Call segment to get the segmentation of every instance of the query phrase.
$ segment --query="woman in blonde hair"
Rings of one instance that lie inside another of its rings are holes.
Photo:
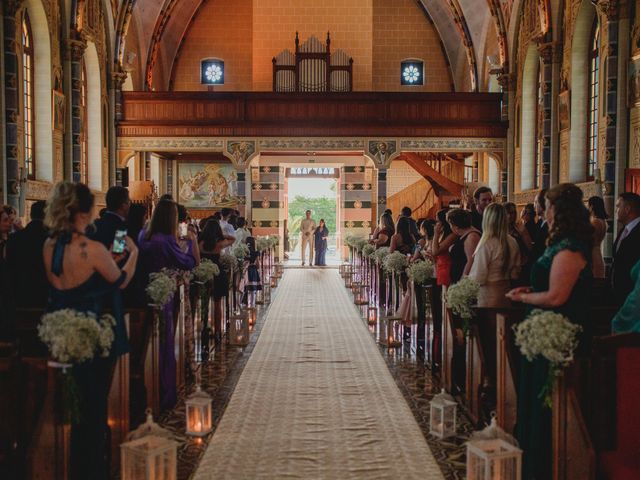
[[[111,306],[111,312],[116,320],[114,341],[109,358],[98,357],[78,365],[74,365],[72,371],[79,389],[80,407],[80,423],[73,425],[71,433],[71,478],[108,479],[107,450],[107,401],[110,373],[115,357],[128,352],[128,344],[123,319],[123,309],[119,290],[125,288],[134,275],[138,252],[137,247],[129,237],[125,239],[128,257],[121,270],[116,263],[116,257],[106,249],[102,243],[90,240],[85,233],[92,220],[94,196],[86,185],[67,182],[57,184],[47,206],[45,222],[52,236],[44,243],[43,254],[47,278],[51,286],[49,298],[48,310],[53,311],[66,308],[93,313],[99,318],[106,303]]]
[[[510,301],[504,296],[511,289],[511,281],[518,277],[520,266],[520,257],[518,245],[515,239],[509,235],[508,215],[506,209],[500,204],[494,203],[485,208],[482,221],[483,232],[475,251],[474,258],[469,277],[479,283],[480,287],[478,302],[478,307],[505,307],[510,305]]]

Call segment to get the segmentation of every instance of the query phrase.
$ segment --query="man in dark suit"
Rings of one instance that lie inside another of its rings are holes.
[[[410,232],[413,236],[416,242],[419,240],[420,236],[416,221],[412,217],[412,209],[409,207],[403,207],[401,211],[401,216],[406,217],[410,219]]]
[[[488,187],[484,186],[476,189],[474,193],[475,209],[471,209],[472,226],[482,232],[482,227],[483,213],[487,206],[494,202],[492,190]]]
[[[629,273],[633,267],[640,259],[640,196],[634,193],[626,192],[620,194],[616,202],[616,214],[618,222],[624,226],[615,241],[611,278],[614,297],[617,304],[622,305],[634,286]]]
[[[542,189],[536,196],[534,200],[534,206],[536,214],[538,217],[535,227],[535,234],[533,237],[533,247],[531,253],[530,263],[533,264],[544,253],[549,232],[549,228],[545,218],[546,207],[545,202],[546,189]]]
[[[11,296],[13,305],[17,307],[44,307],[47,299],[49,285],[46,276],[43,259],[43,245],[48,236],[47,230],[43,223],[46,203],[42,201],[37,201],[32,204],[30,212],[31,221],[24,229],[17,231],[9,236],[6,248],[8,277],[12,292]]]
[[[130,204],[129,192],[125,187],[119,186],[113,186],[108,189],[106,196],[106,210],[100,218],[95,221],[95,232],[90,236],[94,240],[103,243],[107,249],[111,249],[115,236],[116,230],[127,230],[126,220],[128,215]]]

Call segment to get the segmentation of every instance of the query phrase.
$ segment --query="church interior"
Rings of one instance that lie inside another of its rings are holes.
[[[234,478],[406,478],[490,480],[640,480],[640,411],[634,403],[640,394],[640,2],[634,0],[76,0],[1,0],[0,18],[0,479],[94,479],[151,480]]]

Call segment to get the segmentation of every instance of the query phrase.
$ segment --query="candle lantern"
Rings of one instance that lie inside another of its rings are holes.
[[[374,306],[369,306],[367,310],[367,321],[369,325],[376,325],[377,323],[378,315],[378,311],[376,307]]]
[[[352,284],[352,280],[353,272],[349,271],[345,273],[344,282],[345,280],[345,287],[347,288],[351,288]]]
[[[246,311],[238,315],[232,316],[230,320],[230,326],[228,336],[228,341],[230,345],[237,346],[244,346],[248,345],[250,336],[249,335],[249,325],[251,321],[251,311]],[[252,308],[247,310],[253,310]]]
[[[387,316],[382,316],[379,331],[379,342],[383,345],[389,348],[398,348],[402,346],[402,318],[394,315]]]
[[[361,285],[361,282],[353,277],[352,278],[351,286],[350,288],[354,296],[359,289]]]
[[[270,277],[270,284],[271,288],[276,288],[278,284],[278,278],[275,274]]]
[[[263,300],[263,304],[269,304],[271,301],[271,285],[270,281],[266,281],[263,283],[262,296]]]
[[[360,284],[357,288],[354,293],[354,305],[369,305],[368,290],[368,285],[364,284]]]
[[[202,436],[206,435],[212,431],[212,398],[206,392],[202,391],[200,385],[196,385],[196,391],[189,397],[185,400],[186,428],[186,434],[194,436]]]
[[[134,431],[129,434],[125,443],[121,444],[121,466],[120,479],[125,480],[177,480],[177,449],[178,443],[172,440],[170,433],[157,425],[153,420],[151,412],[148,408],[147,413],[147,421]]]
[[[345,264],[340,264],[339,267],[339,273],[342,278],[344,278],[344,276]]]
[[[442,439],[456,435],[457,409],[457,404],[451,395],[447,394],[443,388],[440,393],[434,396],[430,403],[430,434]]]
[[[276,277],[277,276],[278,278],[282,278],[284,272],[284,268],[283,264],[279,263],[275,266]]]
[[[350,275],[353,271],[353,267],[350,263],[346,263],[345,265],[344,263],[343,274],[343,278],[345,278]]]
[[[522,450],[518,448],[517,441],[497,426],[494,414],[490,425],[482,431],[474,433],[466,444],[467,448],[467,480],[491,480],[495,479],[506,480],[521,480],[521,472]]]

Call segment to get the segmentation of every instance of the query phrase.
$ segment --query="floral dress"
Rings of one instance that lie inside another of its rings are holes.
[[[547,381],[549,365],[548,360],[538,357],[530,362],[522,356],[519,375],[518,401],[516,435],[520,448],[524,451],[522,480],[534,480],[551,478],[551,410],[544,405],[540,393]],[[566,238],[550,246],[531,268],[531,285],[534,292],[548,291],[551,267],[555,256],[562,251],[567,250],[581,253],[588,262],[580,273],[577,281],[567,301],[562,305],[552,310],[565,316],[574,323],[583,327],[577,354],[588,351],[591,337],[591,325],[589,319],[589,294],[592,284],[590,251],[584,244],[572,238]],[[539,308],[530,305],[528,311]]]

